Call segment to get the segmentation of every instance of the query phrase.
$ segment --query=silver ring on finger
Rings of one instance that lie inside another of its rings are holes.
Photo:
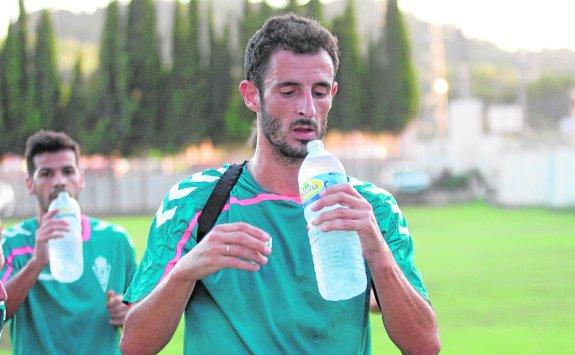
[[[226,247],[226,251],[228,256],[232,256],[230,249],[231,248],[230,244],[227,244]]]

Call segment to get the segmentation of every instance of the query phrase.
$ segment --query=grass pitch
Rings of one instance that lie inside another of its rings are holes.
[[[423,275],[438,317],[444,354],[572,354],[575,347],[575,210],[555,211],[540,209],[502,209],[478,203],[442,207],[407,207],[403,209],[415,241],[416,263]],[[143,254],[151,216],[136,217],[115,217],[106,219],[122,225],[130,232],[136,246],[138,258]],[[373,354],[400,354],[385,333],[380,316],[371,315]],[[181,354],[183,347],[183,327],[181,324],[172,340],[161,354]]]

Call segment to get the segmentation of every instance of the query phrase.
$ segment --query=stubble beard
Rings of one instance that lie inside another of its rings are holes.
[[[276,156],[285,163],[291,165],[300,163],[307,155],[307,144],[310,140],[299,140],[299,147],[293,147],[288,144],[286,136],[287,132],[282,132],[280,120],[270,115],[266,108],[264,103],[262,106],[262,128],[265,137],[270,144]],[[313,128],[317,133],[318,139],[322,139],[326,132],[327,120],[324,121],[319,128],[315,121],[305,118],[300,118],[291,122],[289,128],[296,125],[307,125]]]

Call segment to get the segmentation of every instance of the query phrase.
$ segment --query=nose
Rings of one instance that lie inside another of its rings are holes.
[[[62,172],[57,172],[54,174],[53,181],[52,179],[54,187],[64,187],[66,184],[66,179]]]
[[[307,92],[300,96],[298,101],[297,112],[298,116],[302,116],[306,118],[312,118],[316,116],[316,111],[314,99],[311,92]]]

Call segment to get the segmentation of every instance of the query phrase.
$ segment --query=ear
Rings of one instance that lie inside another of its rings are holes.
[[[29,194],[32,195],[36,194],[35,193],[33,188],[34,180],[33,182],[33,177],[29,176],[27,176],[25,182],[25,184]]]
[[[336,94],[338,90],[338,83],[335,81],[334,80],[331,90],[331,94],[333,98]]]
[[[250,81],[244,80],[239,84],[239,89],[243,98],[245,104],[247,108],[254,112],[260,112],[260,100],[259,91],[255,85]]]

